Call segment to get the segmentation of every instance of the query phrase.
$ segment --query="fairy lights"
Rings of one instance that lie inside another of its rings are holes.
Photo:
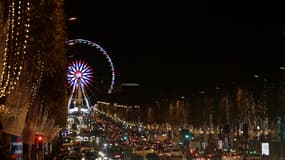
[[[33,83],[31,91],[31,96],[29,104],[29,106],[32,106],[35,99],[38,91],[41,84],[42,76],[43,76],[43,72],[45,67],[44,62],[42,62],[40,72],[39,78],[36,80],[37,81]],[[39,55],[38,55],[39,57],[41,56]]]
[[[25,56],[27,52],[27,46],[29,41],[30,21],[30,5],[29,0],[23,1],[11,0],[8,5],[8,13],[7,22],[3,30],[5,34],[5,40],[3,52],[2,67],[0,73],[0,98],[12,93],[17,87],[18,81],[20,80],[20,76],[22,72],[25,60]],[[14,117],[20,113],[26,113],[28,109],[27,107],[19,107],[21,108],[9,107],[13,104],[0,104],[0,114],[3,116]],[[15,120],[13,118],[9,120]],[[19,93],[15,92],[17,94],[21,94]]]
[[[29,40],[30,20],[29,15],[30,17],[30,2],[24,3],[22,1],[18,1],[12,0],[9,5],[8,12],[8,19],[5,44],[4,43],[3,62],[2,70],[0,78],[0,97],[4,97],[8,94],[11,94],[12,90],[14,90],[20,78],[24,63],[27,46]]]
[[[110,107],[108,106],[114,105],[112,106],[118,108],[133,109],[137,109],[141,107],[138,105],[132,105],[134,106],[127,105],[123,105],[115,103],[114,104],[108,103],[110,102],[97,101],[97,104],[101,106],[105,106]]]

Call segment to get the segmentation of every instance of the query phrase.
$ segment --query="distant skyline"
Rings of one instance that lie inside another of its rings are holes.
[[[257,4],[228,2],[222,3],[207,1],[203,2],[193,2],[186,4],[171,4],[166,3],[157,4],[148,2],[142,3],[125,3],[89,2],[82,2],[71,0],[65,2],[66,14],[67,18],[71,16],[79,17],[75,22],[67,22],[69,33],[69,38],[85,38],[99,44],[106,50],[112,58],[117,72],[117,83],[139,83],[143,91],[153,93],[168,90],[203,90],[234,81],[249,81],[252,74],[261,74],[273,80],[280,78],[282,74],[278,68],[285,63],[285,37],[284,33],[285,29],[282,8],[278,5],[261,2]]]

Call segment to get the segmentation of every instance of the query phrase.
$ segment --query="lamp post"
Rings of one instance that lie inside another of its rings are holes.
[[[262,128],[263,130],[264,128],[265,132],[267,132],[268,122],[267,123],[268,119],[267,110],[266,95],[266,85],[267,79],[265,77],[261,77],[261,76],[255,74],[255,75],[252,76],[255,78],[259,78],[263,80],[262,97],[262,117],[261,117],[265,123],[265,125],[263,121]]]
[[[268,125],[269,127],[267,108],[266,93],[267,85],[266,87],[267,79],[264,77],[262,77],[258,75],[254,75],[255,78],[257,78],[261,79],[263,84],[262,89],[262,96],[261,113],[261,118],[260,116],[261,123],[256,125],[257,133],[257,140],[265,141],[269,141],[268,136]],[[263,138],[260,138],[261,134]],[[258,144],[260,144],[259,142]]]
[[[183,96],[180,97],[181,101],[180,99],[181,103],[181,106],[179,107],[182,107],[182,111],[183,123],[182,121],[183,125],[183,128],[186,128],[186,123],[187,125],[186,121],[186,117],[185,112],[186,112],[185,107],[186,107],[185,102],[185,97]]]
[[[284,127],[281,126],[283,125],[282,121],[284,122],[285,115],[284,114],[284,108],[282,111],[282,115],[279,120],[279,123],[276,124],[278,124],[277,126],[279,130],[280,138],[279,136],[280,144],[279,142],[280,157],[284,157],[285,155],[285,151],[284,153],[285,146],[282,140],[283,137],[282,136],[283,134],[281,133],[284,133]],[[281,82],[281,97],[283,100],[284,96],[284,88],[285,72],[285,65],[284,65],[279,68],[282,72],[283,76],[282,78],[283,82]],[[283,103],[284,105],[284,102]]]

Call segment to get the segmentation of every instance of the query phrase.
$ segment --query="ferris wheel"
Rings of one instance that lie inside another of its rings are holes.
[[[92,81],[93,75],[91,67],[85,62],[80,60],[78,61],[73,61],[69,66],[67,72],[67,76],[68,84],[72,87],[72,91],[68,102],[68,112],[71,113],[78,111],[76,112],[81,112],[81,111],[86,113],[90,107],[89,101],[87,96],[85,87],[89,87],[88,86]]]
[[[107,53],[102,47],[95,43],[91,41],[83,39],[74,39],[65,41],[68,51],[68,55],[70,62],[67,71],[67,80],[69,85],[71,89],[71,93],[68,102],[68,113],[79,112],[88,113],[90,106],[95,104],[90,104],[92,96],[88,95],[87,90],[96,85],[97,89],[106,90],[106,93],[111,94],[114,87],[115,81],[115,71],[113,63],[110,57]],[[97,56],[92,56],[94,51]],[[106,65],[108,68],[101,67]],[[97,64],[91,64],[95,62]],[[105,70],[104,74],[102,70]],[[103,86],[103,82],[105,82]]]

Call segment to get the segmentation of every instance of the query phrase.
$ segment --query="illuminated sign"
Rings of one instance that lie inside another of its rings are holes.
[[[269,143],[262,143],[262,147],[261,145],[262,149],[261,147],[262,151],[262,155],[264,155],[268,156],[269,154]]]

